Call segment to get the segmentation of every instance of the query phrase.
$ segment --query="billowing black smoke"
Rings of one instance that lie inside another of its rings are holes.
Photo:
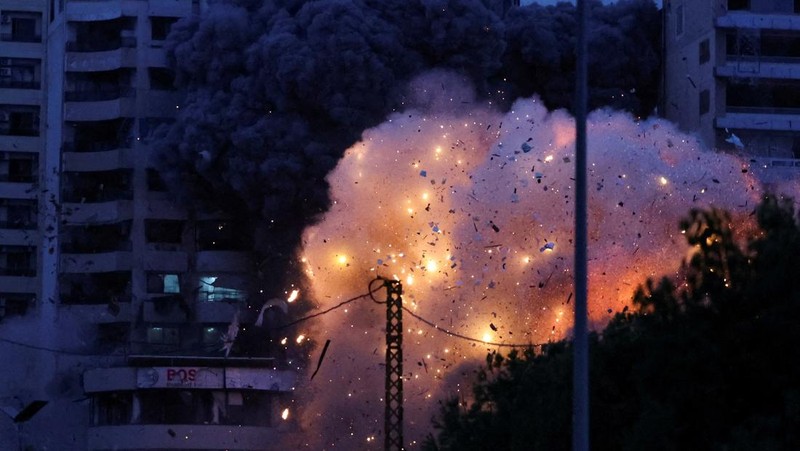
[[[470,81],[482,97],[501,108],[518,97],[539,93],[549,108],[570,107],[573,89],[575,17],[573,5],[565,3],[549,7],[534,5],[512,9],[502,18],[488,0],[217,0],[199,17],[176,23],[169,39],[169,51],[176,73],[176,84],[188,94],[175,123],[163,132],[156,145],[156,163],[165,179],[189,205],[226,211],[251,232],[255,249],[268,264],[261,282],[271,289],[281,286],[304,228],[326,210],[330,201],[325,176],[365,129],[381,123],[387,114],[407,107],[405,85],[416,76],[432,69],[452,70]],[[659,58],[659,12],[651,0],[629,0],[608,6],[593,2],[591,81],[593,107],[608,104],[645,116],[655,106]]]

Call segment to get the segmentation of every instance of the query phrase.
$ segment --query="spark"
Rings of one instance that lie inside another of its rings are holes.
[[[293,302],[298,298],[299,292],[301,290],[296,289],[294,290],[293,290],[287,300],[288,303],[292,303]]]

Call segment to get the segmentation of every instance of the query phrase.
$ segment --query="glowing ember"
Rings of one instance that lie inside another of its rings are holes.
[[[298,335],[298,336],[295,341],[296,341],[297,344],[301,344],[306,337],[304,336],[306,335],[300,334],[302,335]]]
[[[287,300],[288,303],[292,303],[293,302],[298,298],[299,294],[299,290],[298,289],[294,289],[296,290],[293,290]]]
[[[281,417],[283,420],[287,420],[289,417],[289,410],[290,409],[286,408],[282,411],[281,416]]]

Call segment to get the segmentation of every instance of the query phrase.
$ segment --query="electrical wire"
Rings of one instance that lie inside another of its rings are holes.
[[[42,346],[34,345],[0,337],[0,342],[8,343],[17,346],[35,350],[42,351],[50,352],[59,354],[79,356],[100,356],[106,354],[99,354],[83,352],[73,351],[62,349],[51,348]]]
[[[402,309],[416,319],[421,322],[433,328],[450,336],[479,344],[499,347],[522,348],[531,348],[540,347],[546,345],[545,343],[541,343],[537,344],[533,343],[524,344],[502,343],[490,342],[463,335],[441,327],[415,313],[403,305]]]
[[[377,280],[383,280],[378,278],[379,279],[373,279],[368,286],[368,292],[343,301],[336,305],[325,310],[312,314],[306,316],[285,324],[279,326],[274,329],[281,330],[313,318],[321,316],[355,301],[370,296],[374,302],[381,303],[375,300],[372,294],[380,288],[374,290],[371,288],[373,283]]]

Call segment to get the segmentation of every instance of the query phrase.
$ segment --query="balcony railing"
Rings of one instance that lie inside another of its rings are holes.
[[[16,127],[0,127],[0,135],[9,136],[23,136],[32,137],[39,136],[39,132],[38,128]]]
[[[101,39],[92,40],[86,39],[78,41],[68,41],[66,44],[66,51],[71,52],[99,52],[116,50],[122,48],[134,48],[138,45],[135,37],[124,37],[120,38],[107,40]]]
[[[0,268],[0,276],[13,276],[32,277],[36,277],[36,268]]]
[[[774,107],[748,106],[726,106],[726,112],[730,113],[753,114],[763,114],[786,115],[800,115],[800,108]]]
[[[32,34],[10,33],[0,33],[0,40],[7,42],[16,42],[39,43],[42,41],[42,35]]]
[[[0,88],[13,89],[40,89],[41,85],[40,81],[17,81],[4,78],[0,78]]]
[[[36,179],[36,175],[32,174],[4,174],[0,173],[0,182],[25,183],[33,183]]]
[[[5,229],[28,230],[34,229],[38,226],[35,221],[0,221],[0,229]]]
[[[101,101],[112,100],[124,97],[132,97],[136,91],[131,87],[119,87],[112,89],[97,89],[74,91],[69,91],[64,93],[65,101],[71,102],[78,101]]]
[[[130,147],[130,142],[123,142],[116,140],[111,141],[95,141],[73,142],[65,142],[62,148],[64,152],[102,152]]]

